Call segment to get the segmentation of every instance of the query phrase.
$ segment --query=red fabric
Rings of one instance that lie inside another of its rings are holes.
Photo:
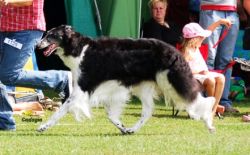
[[[0,31],[3,32],[9,32],[25,30],[41,30],[45,31],[45,20],[43,10],[44,0],[33,0],[33,5],[29,6],[19,7],[14,7],[10,5],[0,7],[1,16],[0,17]]]
[[[213,48],[217,47],[220,42],[225,38],[228,32],[228,29],[225,29],[219,39],[213,46]]]
[[[203,45],[199,48],[202,55],[205,61],[207,60],[208,56],[208,45],[206,44],[201,44]]]
[[[226,11],[237,11],[237,8],[234,6],[220,5],[202,5],[201,8],[201,10],[211,10]]]
[[[231,60],[233,61],[229,62],[225,68],[221,70],[209,70],[211,71],[219,73],[223,73],[222,74],[226,72],[226,70],[233,67],[234,64],[235,66],[236,62],[237,61]]]

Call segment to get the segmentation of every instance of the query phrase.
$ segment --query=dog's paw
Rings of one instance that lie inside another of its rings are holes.
[[[37,130],[39,132],[43,132],[48,129],[48,125],[46,124],[44,124],[40,126]]]
[[[131,134],[136,133],[134,132],[136,131],[131,128],[123,128],[125,129],[121,130],[122,134]]]
[[[210,129],[209,127],[209,133],[213,134],[214,133],[216,132],[216,128],[215,127],[211,127]]]

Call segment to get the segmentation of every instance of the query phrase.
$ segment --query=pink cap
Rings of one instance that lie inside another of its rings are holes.
[[[205,30],[197,23],[188,23],[190,24],[186,24],[183,29],[182,32],[183,30],[183,37],[186,38],[192,38],[200,36],[202,37],[206,37],[210,36],[212,32],[209,30]]]

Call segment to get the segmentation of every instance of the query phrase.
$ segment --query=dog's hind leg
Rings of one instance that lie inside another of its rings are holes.
[[[120,116],[122,112],[123,108],[126,104],[127,99],[121,100],[120,98],[119,101],[115,101],[115,100],[108,103],[110,104],[104,104],[104,107],[108,115],[109,120],[124,134],[126,133],[126,129],[120,119]]]
[[[126,131],[126,129],[120,119],[120,116],[122,112],[122,110],[125,104],[125,102],[117,102],[114,104],[115,103],[109,104],[104,106],[106,111],[108,115],[109,120],[123,133],[127,132]]]
[[[197,99],[194,102],[189,104],[186,109],[190,117],[196,120],[198,120],[202,119],[204,122],[210,133],[211,131],[211,133],[215,132],[216,129],[215,128],[213,125],[213,114],[212,109],[214,105],[215,101],[215,98],[213,97],[203,97],[200,93],[197,95]]]
[[[130,94],[129,89],[119,83],[119,82],[111,80],[111,81],[106,82],[99,86],[91,96],[91,100],[92,102],[94,101],[98,102],[103,103],[105,109],[109,119],[123,134],[125,131],[125,129],[121,121],[120,120],[120,116],[122,113],[122,111],[127,102],[130,98]]]
[[[127,128],[126,131],[126,133],[130,134],[135,132],[139,131],[139,130],[149,119],[150,118],[151,118],[153,112],[154,106],[153,97],[150,95],[146,96],[139,97],[142,103],[142,111],[140,120],[131,128]]]
[[[158,94],[156,90],[157,89],[155,84],[153,83],[155,82],[143,82],[137,86],[133,88],[133,94],[139,98],[141,100],[142,104],[142,110],[141,117],[139,120],[132,128],[128,128],[126,129],[126,133],[130,134],[135,132],[139,131],[139,130],[149,119],[152,115],[154,107],[154,98],[158,98]]]

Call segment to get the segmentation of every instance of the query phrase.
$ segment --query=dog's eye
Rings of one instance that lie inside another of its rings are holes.
[[[54,34],[49,34],[47,38],[48,41],[52,41],[58,39],[58,36]]]

